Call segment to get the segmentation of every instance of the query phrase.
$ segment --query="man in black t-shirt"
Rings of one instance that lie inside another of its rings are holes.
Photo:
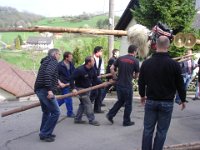
[[[134,122],[131,121],[130,117],[132,110],[133,91],[133,87],[132,82],[133,78],[137,78],[138,77],[139,69],[139,62],[135,57],[135,56],[137,52],[137,47],[134,45],[130,45],[128,49],[128,54],[123,56],[119,57],[111,67],[110,69],[114,79],[116,80],[116,87],[118,100],[110,110],[106,116],[108,120],[112,123],[113,123],[113,119],[114,117],[122,106],[125,106],[123,120],[123,126],[129,126],[134,125]],[[115,69],[117,69],[118,75],[117,77],[116,73]]]

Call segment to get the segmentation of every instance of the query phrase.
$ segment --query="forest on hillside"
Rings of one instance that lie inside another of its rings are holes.
[[[21,12],[14,8],[10,7],[4,7],[0,6],[0,27],[4,28],[9,27],[27,27],[31,26],[33,22],[38,21],[44,18],[43,16],[34,14],[29,12]]]

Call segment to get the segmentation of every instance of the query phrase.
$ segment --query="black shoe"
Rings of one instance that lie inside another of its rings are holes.
[[[105,107],[106,106],[103,102],[101,105],[101,107]]]
[[[106,117],[108,120],[109,121],[113,124],[114,122],[112,117],[110,117],[107,113]]]
[[[92,120],[94,121],[89,121],[89,124],[96,126],[100,126],[100,123],[98,121]]]
[[[86,122],[87,121],[80,120],[76,120],[75,118],[74,123],[77,124],[85,124]]]
[[[47,142],[54,142],[56,140],[52,137],[44,137],[40,136],[40,140]]]
[[[186,100],[184,101],[187,103],[190,101]]]
[[[131,126],[135,124],[134,122],[131,122],[127,123],[123,123],[123,126]]]
[[[200,100],[200,97],[195,97],[193,98],[191,99],[193,100]]]
[[[50,137],[55,138],[56,138],[56,135],[54,134],[50,134]]]
[[[68,118],[74,118],[75,116],[75,114],[70,114],[72,115],[67,115]]]
[[[101,110],[99,111],[94,111],[94,113],[103,113],[105,112]]]

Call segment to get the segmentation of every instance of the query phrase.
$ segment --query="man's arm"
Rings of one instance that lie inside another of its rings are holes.
[[[115,70],[115,66],[113,64],[110,68],[110,71],[112,75],[114,80],[117,79],[117,72]]]

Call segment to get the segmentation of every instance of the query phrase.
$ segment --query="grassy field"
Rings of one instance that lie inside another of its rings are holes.
[[[66,27],[74,27],[78,28],[83,27],[81,28],[85,27],[96,28],[96,24],[98,20],[103,19],[109,18],[106,16],[96,16],[94,17],[93,17],[87,20],[80,20],[76,19],[70,20],[67,18],[60,17],[52,18],[47,18],[40,21],[34,24],[34,25],[49,26]]]
[[[104,54],[104,58],[105,62],[107,61],[108,53],[108,40],[106,36],[93,36],[82,34],[76,34],[64,33],[63,38],[59,39],[54,39],[54,47],[62,50],[62,52],[67,51],[73,52],[76,48],[80,49],[81,53],[80,64],[82,64],[84,60],[85,56],[91,55],[92,50],[95,46],[99,45],[103,46],[105,51]],[[3,59],[9,62],[18,66],[23,69],[38,69],[41,58],[45,55],[41,53],[35,53],[27,51],[22,51],[4,50],[0,50],[0,59]],[[36,26],[41,26],[72,27],[85,27],[96,28],[96,24],[98,20],[102,19],[102,20],[107,18],[107,16],[95,16],[88,20],[79,20],[75,19],[69,21],[69,18],[60,17],[54,18],[46,18],[34,24]],[[0,33],[0,40],[4,42],[9,45],[13,45],[14,43],[14,39],[19,35],[21,36],[23,41],[26,41],[29,36],[37,36],[40,34],[36,32],[13,32],[9,33],[7,32],[3,32],[5,33]],[[119,48],[119,40],[115,40],[115,48]]]
[[[41,58],[43,58],[46,54],[39,52],[35,53],[37,52],[28,51],[14,50],[1,50],[0,53],[0,59],[2,59],[16,66],[21,69],[26,70],[38,70],[40,63]]]

